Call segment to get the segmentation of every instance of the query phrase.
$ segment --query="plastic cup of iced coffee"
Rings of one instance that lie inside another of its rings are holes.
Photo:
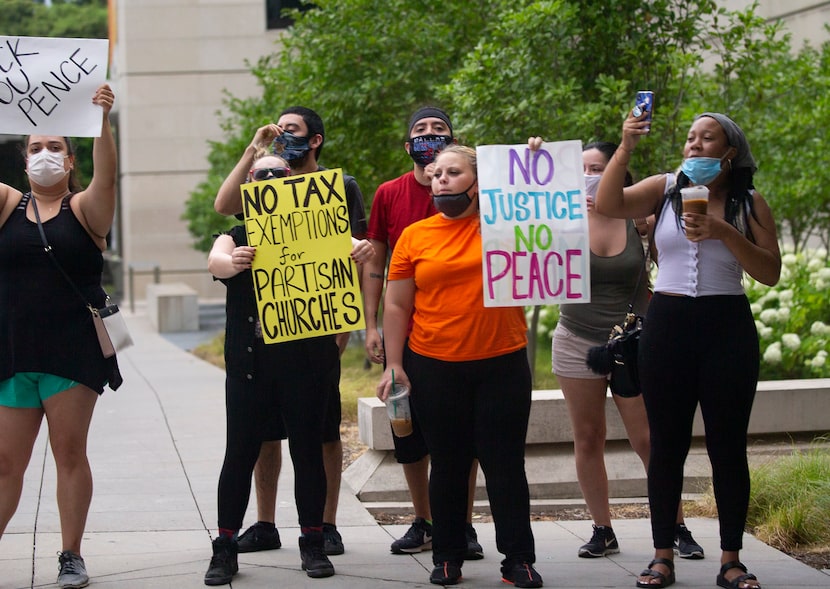
[[[681,189],[682,207],[684,213],[690,213],[707,214],[708,205],[709,189],[705,186],[696,186],[686,187]]]
[[[394,383],[393,388],[386,400],[386,405],[387,411],[394,434],[398,437],[405,437],[409,435],[413,432],[409,394],[409,387],[398,383]]]

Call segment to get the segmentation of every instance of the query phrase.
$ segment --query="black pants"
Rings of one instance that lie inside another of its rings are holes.
[[[746,451],[748,424],[756,390],[760,360],[758,338],[747,298],[742,296],[679,297],[655,294],[650,303],[640,343],[639,354],[642,388],[651,434],[651,448],[648,475],[648,486],[654,548],[664,549],[673,547],[675,521],[682,490],[684,464],[690,447],[694,414],[699,403],[705,427],[706,446],[712,468],[714,493],[719,515],[721,550],[740,551],[748,508],[750,482]]]
[[[227,428],[226,451],[218,486],[218,527],[234,530],[241,529],[250,494],[252,475],[262,441],[268,439],[266,433],[269,413],[277,411],[284,419],[295,476],[295,497],[300,527],[320,527],[322,523],[326,494],[326,480],[322,452],[323,424],[334,365],[339,361],[337,347],[330,336],[275,344],[256,343],[256,369],[250,380],[245,376],[226,377],[226,400]]]
[[[477,457],[486,478],[486,485],[496,530],[497,549],[510,561],[535,562],[534,538],[530,526],[530,502],[524,462],[525,444],[531,401],[531,378],[525,350],[479,361],[447,362],[421,356],[405,348],[404,366],[412,385],[412,403],[420,423],[431,457],[430,502],[433,519],[433,561],[437,564],[447,561],[462,563],[466,549],[465,537],[469,476],[473,460]]]

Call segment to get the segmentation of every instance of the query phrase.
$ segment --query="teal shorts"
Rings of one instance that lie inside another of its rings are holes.
[[[34,372],[22,372],[0,383],[0,406],[19,408],[41,408],[45,400],[56,394],[77,386],[79,383],[70,379],[49,374]]]

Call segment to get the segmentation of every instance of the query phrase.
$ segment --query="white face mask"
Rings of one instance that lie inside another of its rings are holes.
[[[586,191],[586,195],[591,197],[595,197],[596,195],[598,185],[602,175],[590,175],[586,174],[584,175]]]
[[[53,186],[59,182],[69,173],[64,166],[64,160],[67,156],[62,153],[51,152],[43,148],[41,151],[28,156],[28,174],[31,181],[42,187],[49,187]]]

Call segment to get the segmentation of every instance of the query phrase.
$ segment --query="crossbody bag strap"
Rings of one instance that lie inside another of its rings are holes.
[[[632,315],[634,305],[636,302],[638,293],[645,274],[646,268],[649,264],[650,256],[650,248],[644,248],[644,256],[645,258],[640,270],[631,301],[628,306],[628,315]]]
[[[48,242],[39,214],[36,199],[31,192],[29,194],[38,229],[45,251],[63,277],[92,313],[94,308],[89,302],[71,278],[65,271],[57,259],[51,246]]]

